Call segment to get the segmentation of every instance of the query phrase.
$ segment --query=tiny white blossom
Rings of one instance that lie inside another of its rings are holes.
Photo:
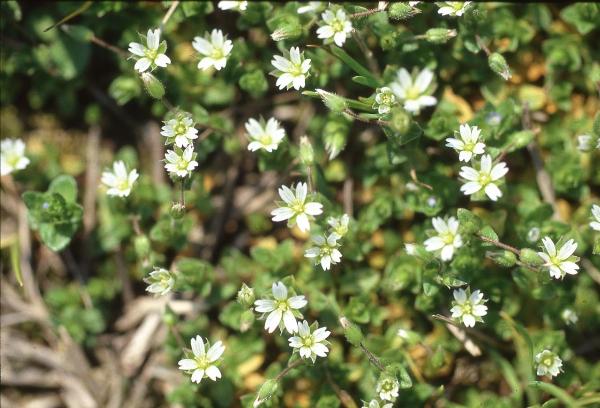
[[[323,39],[325,44],[329,43],[333,40],[337,46],[342,47],[347,38],[353,30],[352,24],[343,9],[339,8],[335,14],[332,10],[327,10],[321,15],[324,25],[317,29],[318,38]]]
[[[408,2],[409,6],[414,7],[420,3],[422,2],[420,1],[410,1]]]
[[[416,255],[417,245],[413,243],[405,243],[405,250],[407,254],[412,256]]]
[[[335,233],[332,233],[326,238],[320,235],[314,236],[312,239],[315,246],[310,248],[305,251],[305,257],[310,258],[316,258],[316,263],[320,263],[324,271],[325,270],[329,270],[332,264],[336,264],[341,261],[342,255],[338,249],[339,245],[336,241],[341,237]]]
[[[439,8],[438,13],[445,16],[447,15],[454,16],[462,16],[469,6],[472,1],[459,2],[448,1],[444,2],[438,2],[437,4]]]
[[[455,149],[459,154],[459,161],[469,162],[474,155],[480,155],[484,154],[485,144],[479,140],[481,130],[476,126],[470,127],[468,124],[460,125],[459,131],[460,139],[456,138],[447,138],[446,141],[447,142],[446,146]]]
[[[327,347],[329,342],[325,340],[330,334],[326,327],[318,328],[311,333],[311,330],[306,320],[305,320],[298,325],[298,331],[297,336],[290,337],[288,341],[291,348],[298,349],[301,358],[310,358],[314,363],[317,357],[326,357],[329,351]]]
[[[115,161],[113,164],[113,170],[111,171],[107,170],[102,173],[101,182],[108,187],[107,194],[111,196],[125,197],[129,196],[133,186],[139,176],[137,170],[133,169],[128,173],[125,163],[122,161]]]
[[[277,77],[276,85],[280,90],[293,88],[297,90],[305,87],[305,81],[310,69],[311,62],[310,58],[305,60],[298,47],[292,47],[289,52],[289,59],[279,55],[275,55],[270,63],[277,69],[271,73]]]
[[[565,308],[561,313],[561,317],[565,322],[567,324],[573,325],[577,323],[578,319],[578,317],[574,310],[573,310],[569,308]]]
[[[461,247],[463,243],[460,234],[458,233],[459,223],[457,219],[453,217],[449,217],[447,221],[439,217],[434,217],[432,220],[432,224],[438,235],[427,239],[424,243],[426,251],[435,252],[440,251],[441,259],[444,261],[448,261],[452,259],[455,249]]]
[[[17,170],[21,170],[27,167],[30,161],[25,155],[26,144],[20,139],[5,139],[0,142],[0,173],[2,176],[7,175]]]
[[[577,243],[572,239],[570,239],[561,246],[560,250],[557,250],[554,243],[550,237],[543,237],[542,241],[544,248],[544,252],[538,252],[538,254],[545,262],[543,266],[548,268],[551,277],[556,279],[563,278],[568,274],[574,275],[578,273],[579,266],[577,264],[579,258],[573,254],[577,248]]]
[[[146,38],[146,46],[136,42],[129,43],[129,50],[135,57],[139,57],[134,67],[134,68],[140,72],[144,72],[149,68],[153,69],[156,67],[165,67],[172,62],[169,57],[164,53],[167,47],[165,42],[160,43],[160,37],[161,33],[160,29],[149,29]]]
[[[349,222],[350,218],[348,214],[344,214],[340,217],[328,217],[327,222],[331,228],[331,230],[335,233],[341,238],[345,236],[348,231]]]
[[[596,231],[600,231],[600,206],[593,203],[592,208],[592,214],[594,221],[593,221],[589,224],[591,228],[595,230]]]
[[[288,226],[293,227],[296,223],[301,231],[305,232],[310,230],[310,224],[309,220],[311,216],[315,216],[322,213],[322,204],[315,202],[306,202],[308,188],[306,183],[298,182],[294,190],[291,189],[284,185],[278,189],[279,195],[286,205],[282,205],[271,212],[272,220],[277,222],[280,221],[288,220]]]
[[[562,360],[553,352],[546,349],[539,353],[535,357],[535,361],[537,365],[537,375],[540,376],[550,375],[552,377],[559,375],[562,365]]]
[[[591,135],[583,134],[585,135],[581,135],[577,136],[578,146],[578,150],[585,152],[590,151],[591,149],[592,136]]]
[[[300,14],[315,12],[319,10],[322,6],[323,2],[319,1],[309,1],[306,3],[302,3],[305,4],[297,9],[297,13]]]
[[[393,408],[393,404],[391,403],[381,403],[376,399],[374,399],[369,402],[363,401],[363,407],[361,408]]]
[[[222,10],[231,10],[244,11],[246,10],[248,5],[248,1],[243,0],[245,1],[219,1],[218,4],[218,8]]]
[[[162,268],[155,267],[153,271],[149,273],[148,277],[144,278],[144,282],[149,285],[146,289],[149,293],[160,295],[165,295],[171,291],[175,283],[175,278],[173,274],[169,270]]]
[[[481,160],[480,169],[478,170],[468,166],[461,167],[460,176],[467,180],[467,182],[461,186],[461,191],[466,195],[471,195],[483,189],[487,196],[493,201],[497,201],[498,198],[502,196],[502,193],[495,183],[507,174],[508,170],[506,163],[500,162],[492,167],[492,159],[490,155],[482,155]]]
[[[259,122],[251,117],[245,125],[245,127],[251,141],[248,145],[248,150],[255,151],[262,149],[268,152],[272,152],[277,149],[280,143],[286,135],[285,130],[276,119],[270,118],[265,125],[263,121]]]
[[[298,324],[296,320],[296,316],[294,312],[307,305],[307,301],[303,295],[289,297],[287,287],[281,282],[277,282],[272,284],[272,295],[273,299],[259,299],[254,302],[256,312],[265,314],[269,313],[265,322],[265,329],[271,334],[278,326],[282,332],[284,327],[291,334],[298,332]]]
[[[435,89],[434,76],[433,72],[427,68],[423,69],[415,76],[411,76],[405,68],[401,68],[398,72],[396,81],[392,82],[390,86],[396,97],[402,102],[405,109],[411,113],[418,114],[423,107],[433,106],[437,103],[437,99],[431,95]]]
[[[165,165],[165,169],[169,172],[181,177],[185,177],[198,166],[198,162],[194,160],[194,149],[193,144],[189,144],[183,151],[180,149],[172,150],[168,150],[165,155],[166,164]]]
[[[376,391],[379,395],[380,399],[386,401],[394,401],[398,397],[399,393],[399,383],[397,379],[390,377],[381,378],[377,383],[376,387]]]
[[[487,307],[483,304],[488,301],[482,297],[485,296],[478,290],[474,291],[470,296],[463,288],[453,291],[454,301],[452,302],[453,306],[451,310],[453,319],[455,318],[462,322],[467,327],[474,327],[476,322],[483,322],[482,317],[487,314]]]
[[[190,114],[183,113],[178,115],[176,118],[166,121],[161,129],[161,135],[167,138],[167,143],[175,143],[176,146],[183,148],[188,146],[193,140],[198,138],[198,130],[194,128],[194,123]]]
[[[373,105],[373,109],[377,109],[380,115],[388,113],[391,109],[396,103],[396,97],[392,91],[392,89],[388,87],[384,87],[382,88],[378,88],[376,91],[375,101]]]
[[[224,36],[222,31],[214,28],[211,33],[206,32],[204,38],[199,36],[194,37],[192,44],[193,48],[200,53],[203,57],[197,65],[198,69],[206,70],[213,66],[216,70],[220,70],[226,66],[227,60],[233,47],[233,43]]]
[[[217,341],[214,345],[210,346],[207,338],[205,345],[203,338],[199,335],[191,339],[191,345],[193,356],[190,358],[181,359],[178,363],[179,369],[191,373],[191,381],[195,383],[200,383],[205,376],[215,381],[221,377],[221,373],[217,365],[219,360],[224,352],[225,348],[221,341]]]

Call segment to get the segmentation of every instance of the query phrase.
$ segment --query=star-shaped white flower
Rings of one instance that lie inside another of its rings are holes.
[[[284,185],[279,188],[278,192],[285,205],[281,205],[271,212],[272,220],[277,222],[281,221],[288,220],[288,226],[292,227],[297,224],[299,229],[304,232],[310,231],[310,217],[318,215],[322,213],[322,204],[315,202],[306,202],[308,188],[306,183],[298,182],[294,190],[291,189]]]
[[[311,59],[305,59],[298,47],[292,47],[289,52],[289,59],[279,55],[275,55],[270,63],[277,69],[271,73],[277,77],[276,85],[280,90],[293,88],[299,90],[305,87],[305,81],[308,76],[311,64]]]
[[[600,231],[600,206],[593,203],[592,208],[592,214],[594,221],[593,221],[589,224],[592,229],[596,231]]]
[[[447,142],[446,146],[455,149],[459,154],[459,161],[469,162],[473,156],[485,154],[484,153],[485,144],[479,140],[481,130],[476,126],[471,127],[467,124],[460,125],[459,131],[460,139],[456,138],[447,138],[446,141]]]
[[[146,38],[146,46],[136,42],[129,43],[129,51],[133,54],[135,58],[138,58],[134,68],[140,72],[144,72],[149,68],[153,69],[157,67],[165,67],[172,62],[170,59],[165,53],[167,46],[165,41],[160,42],[160,37],[161,33],[160,29],[149,29]]]
[[[402,101],[405,109],[414,114],[418,114],[423,107],[433,106],[437,103],[437,99],[431,95],[435,89],[434,76],[433,72],[427,68],[423,69],[415,76],[411,76],[405,68],[401,68],[398,72],[396,81],[391,82],[390,87],[397,98]]]
[[[193,144],[190,144],[183,150],[177,148],[174,150],[168,150],[165,155],[165,162],[166,160],[165,169],[169,172],[181,177],[186,177],[198,166],[198,162],[194,160],[194,149]]]
[[[492,159],[490,155],[483,155],[481,158],[481,164],[479,170],[466,166],[461,167],[460,176],[467,180],[467,182],[461,186],[461,191],[466,195],[471,195],[483,189],[487,196],[493,201],[497,201],[498,198],[502,196],[502,193],[495,183],[507,174],[508,170],[506,163],[500,162],[492,167]]]
[[[447,15],[452,16],[462,16],[469,6],[472,1],[458,2],[447,1],[445,2],[438,2],[437,4],[439,8],[438,11],[439,14],[445,16]]]
[[[536,371],[538,376],[550,375],[551,378],[560,374],[562,365],[562,360],[553,352],[546,349],[536,355],[535,360],[537,367]]]
[[[393,408],[393,404],[391,403],[385,403],[381,402],[381,403],[376,399],[374,399],[369,402],[363,401],[363,405],[362,408]]]
[[[255,311],[264,314],[269,313],[265,322],[265,329],[271,334],[278,326],[282,332],[284,327],[291,334],[298,332],[298,325],[296,319],[296,314],[301,315],[297,310],[307,305],[307,301],[303,295],[288,297],[288,291],[285,285],[281,282],[277,282],[272,284],[272,291],[273,299],[260,299],[255,301]]]
[[[262,118],[260,122],[252,118],[251,117],[245,125],[245,127],[251,141],[248,145],[248,150],[255,151],[262,149],[268,152],[272,152],[277,149],[280,143],[286,135],[285,130],[275,118],[271,118],[267,121],[266,126]]]
[[[245,1],[219,1],[218,4],[218,8],[222,10],[231,10],[244,11],[246,10],[248,5],[248,1],[244,0]]]
[[[577,264],[579,258],[573,254],[577,248],[577,243],[572,239],[570,239],[562,245],[562,247],[557,251],[554,243],[550,237],[543,237],[542,241],[544,248],[544,252],[538,252],[538,254],[545,262],[543,266],[548,268],[551,277],[556,279],[561,278],[561,279],[568,274],[574,275],[578,273],[579,266]]]
[[[291,348],[298,349],[301,358],[310,358],[314,363],[317,356],[322,357],[326,357],[329,351],[327,347],[329,342],[325,340],[330,334],[326,327],[318,328],[311,333],[311,330],[306,320],[298,325],[298,331],[297,336],[290,337],[288,341]]]
[[[340,238],[344,237],[348,231],[348,229],[350,218],[348,214],[344,214],[339,217],[328,217],[327,222],[331,228],[332,232],[336,233]]]
[[[206,32],[204,38],[199,36],[194,37],[192,44],[193,48],[200,53],[203,57],[198,64],[198,69],[206,70],[213,66],[216,70],[220,70],[225,67],[229,56],[233,47],[233,43],[224,36],[222,31],[214,28],[211,33]]]
[[[377,110],[380,115],[388,113],[391,109],[396,103],[396,97],[392,91],[392,89],[388,87],[384,87],[382,88],[378,88],[376,91],[375,101],[372,108]]]
[[[336,264],[340,262],[342,257],[337,240],[341,237],[335,233],[331,233],[327,237],[320,235],[314,236],[312,239],[315,246],[310,248],[305,251],[305,257],[310,258],[316,258],[316,263],[320,263],[324,271],[325,270],[329,270],[332,264]]]
[[[461,288],[453,291],[454,301],[452,302],[453,306],[451,309],[452,317],[457,319],[463,323],[467,327],[474,327],[476,322],[483,322],[482,317],[487,314],[487,307],[483,304],[488,301],[482,297],[485,296],[478,290],[475,291],[469,296],[467,292]]]
[[[444,261],[448,261],[452,259],[455,249],[461,247],[463,243],[460,234],[458,233],[459,223],[457,219],[453,217],[449,217],[447,221],[439,217],[433,217],[432,223],[438,235],[427,239],[424,243],[427,251],[432,252],[440,251],[441,259]]]
[[[144,278],[144,282],[149,285],[145,290],[151,293],[158,295],[165,295],[171,291],[175,283],[175,278],[173,274],[169,271],[163,268],[159,268],[155,267],[148,277]]]
[[[17,170],[21,170],[27,167],[30,161],[25,155],[26,144],[20,139],[5,139],[0,142],[0,173],[2,176],[10,174]]]
[[[188,146],[193,140],[198,138],[198,130],[194,128],[194,123],[190,114],[186,113],[182,113],[175,118],[164,122],[164,126],[161,129],[161,135],[167,138],[167,143],[169,144],[174,142],[176,146],[183,148]]]
[[[565,308],[561,313],[561,317],[565,322],[566,324],[573,325],[577,323],[578,319],[578,317],[575,311],[569,308]]]
[[[398,397],[399,393],[399,383],[397,379],[388,376],[379,380],[376,386],[376,391],[379,395],[380,399],[386,401],[394,401]]]
[[[134,184],[139,176],[137,170],[133,169],[128,173],[125,163],[122,161],[115,161],[113,164],[113,171],[106,170],[102,173],[101,182],[108,187],[107,194],[111,196],[125,197],[129,196]]]
[[[221,373],[217,365],[219,360],[224,352],[225,348],[221,341],[217,341],[212,347],[206,338],[206,344],[201,336],[197,335],[196,337],[191,339],[191,345],[193,356],[178,361],[179,369],[191,373],[191,381],[195,383],[200,383],[205,376],[215,381],[221,377]]]
[[[337,46],[342,47],[347,37],[349,37],[353,29],[351,21],[346,14],[343,9],[339,8],[335,14],[332,10],[327,10],[321,15],[324,25],[317,29],[318,38],[323,39],[325,44],[329,43],[333,40]]]

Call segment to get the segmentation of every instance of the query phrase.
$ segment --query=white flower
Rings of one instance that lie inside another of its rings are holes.
[[[277,282],[272,284],[272,291],[273,299],[259,299],[254,302],[256,312],[263,313],[269,313],[265,322],[265,329],[271,334],[278,326],[282,332],[284,327],[291,335],[299,330],[294,311],[307,305],[307,301],[303,295],[288,297],[288,291],[285,285],[281,282]]]
[[[556,376],[560,373],[562,365],[562,360],[556,354],[549,350],[546,349],[539,353],[535,357],[535,361],[537,364],[537,375],[540,376],[550,375],[550,377]]]
[[[317,356],[322,357],[326,357],[329,351],[327,347],[329,342],[325,340],[330,334],[326,327],[317,328],[312,334],[311,330],[306,320],[298,325],[298,331],[297,336],[289,337],[289,346],[298,350],[301,358],[310,358],[314,363]]]
[[[426,250],[430,252],[440,251],[441,259],[444,261],[448,261],[452,259],[455,248],[461,247],[463,243],[460,234],[458,234],[459,223],[457,219],[451,216],[447,221],[439,217],[433,217],[432,223],[438,235],[427,239],[424,243]]]
[[[413,243],[405,243],[405,250],[407,254],[412,256],[416,255],[417,245]]]
[[[289,52],[289,59],[282,57],[284,56],[275,55],[270,63],[277,69],[271,73],[278,78],[276,84],[280,90],[293,88],[297,90],[305,87],[305,80],[308,75],[311,63],[311,59],[304,59],[298,47],[292,47]]]
[[[137,170],[133,169],[128,173],[125,163],[122,161],[115,161],[113,164],[113,171],[103,171],[100,181],[108,187],[107,194],[111,196],[125,197],[129,196],[133,186],[139,176]]]
[[[144,72],[149,68],[153,69],[156,67],[165,67],[172,62],[164,53],[167,47],[166,42],[160,42],[160,37],[161,33],[160,29],[153,30],[149,29],[147,33],[146,40],[147,46],[134,42],[129,43],[129,50],[135,57],[139,57],[134,67],[134,68],[140,72]]]
[[[168,172],[173,173],[180,177],[185,177],[198,166],[198,162],[194,160],[194,149],[193,144],[189,144],[183,151],[180,149],[172,150],[168,150],[165,155],[166,165],[165,163],[165,168]]]
[[[596,231],[600,231],[600,206],[595,204],[593,205],[592,206],[592,213],[594,220],[589,224],[591,228],[595,230]]]
[[[271,212],[272,220],[277,222],[280,221],[288,220],[288,226],[293,227],[296,223],[301,231],[305,232],[310,230],[310,226],[309,217],[318,215],[322,213],[322,204],[315,202],[306,202],[308,188],[306,183],[298,182],[294,190],[291,189],[284,185],[278,190],[280,196],[286,205],[282,205]]]
[[[204,38],[199,36],[194,37],[192,44],[194,49],[204,56],[197,65],[198,69],[206,70],[212,66],[218,71],[226,66],[228,56],[229,56],[233,47],[233,43],[224,36],[222,31],[217,29],[213,29],[209,36],[208,32],[205,33]]]
[[[312,237],[313,242],[316,246],[310,248],[305,251],[305,257],[310,258],[316,258],[316,263],[320,263],[324,271],[325,270],[329,270],[332,264],[336,264],[341,261],[342,255],[338,249],[339,245],[337,241],[341,237],[335,233],[332,233],[326,238],[320,235]]]
[[[297,13],[300,14],[308,13],[318,11],[321,7],[323,2],[319,1],[309,1],[302,6],[297,9]]]
[[[459,154],[459,161],[469,162],[474,155],[480,155],[484,153],[485,144],[479,141],[481,130],[476,126],[471,127],[467,124],[462,124],[459,129],[460,139],[454,138],[447,138],[446,141],[447,142],[446,146],[455,149]]]
[[[548,268],[551,277],[556,279],[560,278],[562,279],[566,274],[570,274],[574,275],[578,273],[579,266],[575,263],[580,259],[576,256],[572,256],[577,248],[577,244],[572,238],[563,244],[558,252],[554,243],[550,237],[545,237],[541,239],[545,248],[545,252],[538,252],[538,254],[545,262],[543,266]]]
[[[327,222],[330,226],[332,231],[338,235],[340,239],[341,238],[346,235],[348,231],[348,227],[350,218],[348,214],[344,214],[340,217],[328,217]]]
[[[460,176],[467,180],[467,182],[461,186],[461,191],[466,195],[471,195],[483,189],[488,197],[493,201],[497,201],[498,198],[502,196],[502,193],[495,183],[497,181],[506,175],[508,169],[503,161],[492,167],[492,159],[490,155],[483,155],[481,159],[480,171],[471,167],[465,166],[461,167]]]
[[[416,76],[411,76],[406,69],[402,68],[398,71],[396,80],[389,85],[396,97],[404,103],[404,108],[411,113],[418,114],[422,107],[433,106],[437,103],[437,99],[431,95],[436,87],[433,81],[433,72],[426,68],[421,71]]]
[[[376,89],[375,103],[373,105],[373,109],[377,109],[379,114],[385,114],[390,111],[392,106],[396,104],[396,98],[390,87],[386,87]]]
[[[568,324],[576,324],[578,320],[578,317],[576,313],[571,309],[569,308],[565,308],[561,313],[561,318]]]
[[[256,151],[260,149],[270,152],[277,150],[279,144],[285,136],[285,130],[276,119],[270,118],[265,125],[262,118],[260,122],[252,118],[251,117],[245,125],[245,127],[251,140],[248,146],[248,150],[252,151]]]
[[[330,43],[332,38],[337,46],[342,47],[347,38],[353,30],[352,24],[343,9],[339,8],[335,14],[332,10],[327,10],[321,15],[324,25],[317,29],[318,38],[323,39],[325,44]]]
[[[398,397],[399,393],[398,394],[399,388],[399,383],[397,379],[390,377],[384,377],[378,381],[376,387],[376,391],[379,395],[380,399],[386,401],[394,401]]]
[[[374,399],[369,402],[363,401],[363,407],[361,408],[392,408],[394,404],[390,403],[380,403],[378,400]]]
[[[462,16],[467,9],[471,1],[457,2],[448,1],[446,2],[441,2],[437,3],[438,7],[439,7],[438,11],[439,15]]]
[[[198,130],[194,128],[194,123],[190,114],[182,113],[177,116],[176,118],[168,120],[161,129],[161,135],[167,138],[167,143],[175,143],[176,146],[183,148],[188,146],[193,140],[198,138]]]
[[[202,379],[206,376],[214,381],[221,377],[221,373],[216,364],[224,352],[225,348],[221,341],[217,341],[211,348],[207,338],[206,345],[201,336],[197,335],[196,337],[191,339],[191,345],[193,358],[186,358],[179,361],[179,369],[187,372],[191,372],[191,381],[195,383],[200,383]]]
[[[420,1],[410,1],[408,2],[409,6],[414,7],[420,3],[422,2]]]
[[[144,282],[149,285],[145,290],[151,293],[161,295],[165,295],[171,291],[175,283],[175,278],[173,274],[169,271],[163,268],[159,268],[155,267],[148,277],[144,278]]]
[[[27,167],[30,161],[25,155],[26,144],[20,139],[5,139],[0,142],[0,173],[2,176],[7,175],[17,170],[21,170]]]
[[[474,291],[469,297],[467,292],[461,288],[453,291],[454,301],[452,302],[453,306],[451,310],[453,318],[458,318],[467,327],[474,327],[476,322],[483,322],[482,317],[487,314],[487,307],[483,304],[488,301],[483,298],[483,294],[478,290]]]
[[[248,5],[248,1],[243,0],[245,1],[219,1],[218,6],[219,9],[224,10],[233,10],[244,11],[246,10]]]
[[[590,135],[584,135],[586,134],[577,136],[578,146],[578,150],[585,152],[590,151],[591,149],[592,136]]]

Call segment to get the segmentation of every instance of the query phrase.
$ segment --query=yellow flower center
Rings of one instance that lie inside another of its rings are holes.
[[[406,99],[413,100],[418,98],[421,94],[420,90],[415,86],[413,86],[407,90],[406,93]]]

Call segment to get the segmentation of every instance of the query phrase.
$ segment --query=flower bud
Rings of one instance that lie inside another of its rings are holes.
[[[257,407],[261,405],[265,401],[271,397],[276,391],[278,387],[278,382],[273,379],[268,379],[263,384],[259,390],[256,398],[253,404],[253,407]]]
[[[248,309],[241,314],[240,321],[240,330],[241,332],[245,332],[252,327],[253,323],[254,323],[255,319],[254,313],[252,309]]]
[[[397,45],[396,34],[392,32],[393,33],[386,33],[380,36],[380,45],[383,51],[388,51],[394,49]]]
[[[147,72],[143,72],[141,76],[145,88],[149,95],[154,98],[161,100],[165,93],[165,89],[161,82],[153,75]]]
[[[255,299],[254,289],[250,287],[244,283],[240,289],[237,294],[237,302],[246,308],[250,308],[253,304]]]
[[[172,218],[177,219],[181,219],[185,214],[185,205],[179,202],[175,203],[174,202],[170,210],[170,214]]]
[[[134,247],[137,258],[140,259],[146,258],[149,254],[151,248],[150,241],[146,235],[137,235],[134,239]]]
[[[543,261],[541,257],[537,254],[537,252],[529,248],[523,248],[520,250],[520,254],[519,258],[523,263],[531,265],[539,265],[543,263]]]
[[[391,19],[398,20],[403,20],[411,17],[421,12],[419,9],[412,7],[407,3],[402,2],[392,3],[388,10],[388,14]]]
[[[510,251],[504,250],[502,251],[492,251],[488,252],[492,260],[497,264],[504,267],[511,267],[515,265],[517,261],[516,255]]]
[[[497,53],[491,53],[488,58],[488,63],[491,69],[496,73],[506,80],[510,79],[511,75],[509,67],[505,59],[501,54]]]
[[[347,319],[346,317],[342,316],[339,320],[344,330],[345,336],[349,343],[358,348],[364,339],[364,337],[359,327]]]
[[[308,166],[313,164],[314,159],[314,151],[312,145],[309,140],[307,136],[302,136],[300,140],[300,160],[303,164]]]
[[[320,96],[326,106],[333,112],[339,113],[343,111],[347,108],[347,104],[345,98],[321,89],[316,89],[316,91]]]
[[[342,151],[346,144],[346,133],[341,131],[335,132],[328,132],[324,134],[325,148],[329,155],[329,160],[333,160]]]
[[[406,134],[409,130],[411,126],[411,118],[409,114],[401,107],[398,106],[393,108],[391,112],[390,127],[395,131],[401,134],[401,135]]]
[[[430,28],[425,34],[425,39],[431,43],[440,44],[446,43],[450,39],[456,37],[457,31],[453,29],[439,28]]]
[[[295,39],[299,38],[302,34],[302,26],[296,21],[292,22],[283,24],[274,31],[271,35],[272,40],[276,42],[288,39]]]

